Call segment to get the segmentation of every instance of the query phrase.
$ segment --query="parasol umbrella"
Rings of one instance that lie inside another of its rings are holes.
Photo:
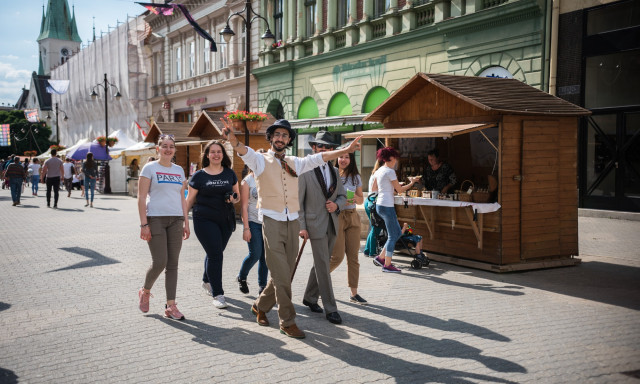
[[[112,159],[107,153],[106,147],[101,146],[98,142],[94,142],[82,144],[70,150],[66,153],[66,157],[75,160],[85,160],[88,152],[93,153],[95,160],[110,160]]]

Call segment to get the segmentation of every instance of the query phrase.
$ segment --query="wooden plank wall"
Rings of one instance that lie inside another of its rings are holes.
[[[502,237],[502,258],[500,264],[520,263],[520,189],[521,185],[519,181],[514,180],[514,176],[521,175],[522,125],[522,116],[505,115],[502,121],[500,135],[500,153],[499,201],[501,205],[502,227],[501,231]]]
[[[559,151],[559,122],[555,120],[523,120],[522,180],[521,185],[521,258],[526,260],[558,255],[560,242],[559,185],[563,182],[559,177],[560,156]]]
[[[433,241],[429,237],[429,232],[418,207],[412,206],[406,207],[396,205],[396,211],[400,225],[406,222],[414,228],[414,233],[423,237],[423,246],[425,250],[493,264],[498,264],[500,260],[500,211],[484,214],[483,223],[486,230],[483,234],[483,249],[478,249],[478,243],[474,233],[469,224],[468,218],[463,210],[459,208],[441,207],[435,207],[436,224]],[[452,220],[455,220],[455,228],[452,229]]]

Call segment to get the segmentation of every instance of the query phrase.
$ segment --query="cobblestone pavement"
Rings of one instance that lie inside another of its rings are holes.
[[[362,255],[359,291],[372,305],[360,306],[349,303],[345,264],[332,275],[343,325],[335,326],[300,303],[311,263],[310,246],[304,252],[293,286],[298,325],[308,334],[304,341],[288,338],[278,332],[276,311],[269,312],[270,327],[259,327],[249,310],[257,289],[257,267],[249,274],[250,294],[241,294],[234,280],[247,247],[236,230],[225,253],[224,282],[229,309],[218,311],[200,289],[204,254],[195,236],[185,242],[181,254],[177,301],[187,320],[182,322],[163,319],[164,277],[160,277],[152,291],[151,311],[145,315],[137,309],[137,293],[151,259],[146,245],[139,237],[136,201],[130,197],[97,195],[94,209],[85,208],[77,190],[70,199],[61,193],[58,211],[46,208],[45,197],[23,196],[23,206],[12,207],[8,189],[0,191],[0,215],[3,219],[0,246],[0,382],[38,383],[237,382],[258,383],[293,382],[335,383],[340,382],[531,383],[637,383],[640,371],[640,222],[580,217],[581,266],[506,274],[498,274],[434,262],[427,268],[416,271],[408,267],[409,258],[397,257],[393,261],[403,269],[403,274],[384,274]]]

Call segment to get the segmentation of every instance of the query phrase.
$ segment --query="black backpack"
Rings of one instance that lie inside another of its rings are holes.
[[[383,218],[377,213],[376,206],[377,193],[373,194],[369,194],[368,199],[370,203],[369,208],[370,206],[370,224],[375,227],[381,228],[385,228],[385,224]]]

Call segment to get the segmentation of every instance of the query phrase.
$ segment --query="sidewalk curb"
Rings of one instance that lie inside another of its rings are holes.
[[[581,217],[604,218],[611,219],[623,220],[636,221],[640,221],[640,213],[633,212],[613,211],[604,210],[590,209],[578,208],[578,216]]]

